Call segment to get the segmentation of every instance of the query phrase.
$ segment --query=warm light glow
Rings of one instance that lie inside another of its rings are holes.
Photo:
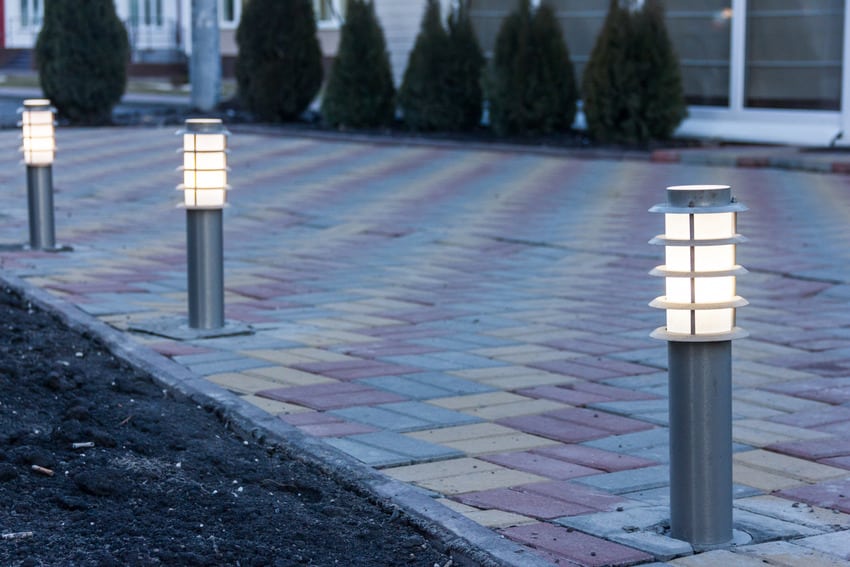
[[[24,101],[24,106],[21,112],[22,142],[22,148],[25,164],[33,166],[45,166],[50,165],[54,162],[55,148],[54,113],[49,100],[43,99],[29,99]]]
[[[736,263],[736,243],[741,239],[736,233],[736,213],[744,208],[734,203],[727,186],[679,186],[668,188],[668,203],[654,207],[652,211],[665,213],[665,234],[653,240],[653,244],[665,244],[665,264],[652,272],[665,277],[665,295],[655,300],[652,305],[665,309],[667,316],[666,332],[669,341],[671,335],[687,337],[730,335],[735,329],[735,308],[747,303],[736,295],[736,274],[744,271]]]
[[[184,205],[188,208],[222,208],[226,203],[227,177],[227,158],[226,141],[227,133],[219,119],[195,119],[186,121],[186,128],[183,132],[183,184],[180,188],[184,191]]]

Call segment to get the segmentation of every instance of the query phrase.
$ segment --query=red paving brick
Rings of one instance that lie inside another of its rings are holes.
[[[850,480],[837,480],[782,490],[774,494],[784,498],[826,508],[838,510],[845,513],[850,513]]]
[[[498,464],[514,470],[522,471],[553,479],[562,480],[595,474],[599,474],[602,471],[562,460],[531,452],[514,452],[493,454],[479,457],[483,460]]]
[[[524,432],[567,443],[576,443],[608,436],[609,432],[602,429],[581,425],[542,415],[531,415],[498,419],[496,423],[517,429]]]
[[[482,509],[493,509],[516,513],[539,519],[551,519],[593,512],[592,508],[582,505],[537,494],[503,488],[463,494],[455,497],[459,502]]]
[[[336,383],[273,389],[256,392],[257,396],[284,402],[288,402],[318,410],[326,410],[357,406],[396,402],[406,399],[391,393],[355,383],[340,382]]]
[[[627,566],[651,560],[652,556],[635,549],[551,524],[540,523],[513,527],[502,530],[503,534],[513,540],[547,552],[572,564],[588,567],[619,566]]]
[[[543,455],[588,467],[609,472],[613,472],[657,465],[655,461],[581,445],[571,444],[533,449],[532,453]]]
[[[596,410],[577,408],[569,408],[550,412],[541,415],[577,424],[603,430],[613,434],[623,434],[651,429],[656,426],[645,422]]]
[[[818,461],[822,459],[846,456],[850,455],[850,438],[837,439],[833,438],[823,439],[809,440],[779,443],[767,447],[767,449],[805,459],[810,460]]]
[[[528,484],[513,488],[524,493],[537,494],[558,500],[580,504],[598,511],[612,511],[626,501],[624,498],[579,484],[561,480]]]
[[[539,386],[541,387],[530,388],[517,390],[517,393],[529,397],[547,399],[557,401],[575,406],[582,406],[598,402],[613,401],[610,397],[599,395],[589,392],[585,392],[577,390],[572,387],[560,386]]]

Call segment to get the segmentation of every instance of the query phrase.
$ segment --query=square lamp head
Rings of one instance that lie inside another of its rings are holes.
[[[183,184],[177,187],[184,192],[184,206],[189,209],[222,209],[226,203],[226,193],[229,188],[227,184],[227,138],[229,134],[220,119],[187,119],[184,128],[177,133],[183,135],[183,164],[181,168],[183,173]]]
[[[736,263],[736,245],[746,240],[737,233],[737,213],[747,209],[733,199],[729,185],[694,185],[667,187],[667,202],[650,208],[650,212],[665,213],[665,233],[652,239],[649,243],[665,246],[665,264],[654,269],[649,273],[665,278],[666,294],[651,301],[650,306],[666,310],[667,325],[652,332],[653,337],[670,341],[691,342],[723,341],[746,336],[745,332],[736,326],[736,309],[748,303],[736,293],[736,277],[747,271]]]
[[[53,164],[56,147],[55,142],[55,124],[54,120],[55,110],[48,99],[26,99],[18,112],[21,114],[21,120],[19,124],[22,128],[22,150],[25,164],[29,166],[45,167]]]

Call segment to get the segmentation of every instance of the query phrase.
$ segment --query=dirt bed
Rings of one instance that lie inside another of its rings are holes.
[[[67,329],[50,315],[36,310],[10,290],[0,290],[0,552],[0,566],[214,565],[263,566],[315,565],[374,566],[444,566],[451,560],[405,521],[303,463],[239,438],[209,411],[172,395],[144,374],[112,356],[104,347]]]

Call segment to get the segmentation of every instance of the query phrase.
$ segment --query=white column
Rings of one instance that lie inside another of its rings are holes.
[[[840,120],[840,130],[842,137],[836,141],[836,145],[850,146],[850,0],[845,0],[844,7],[843,41],[842,64],[842,78]]]
[[[747,0],[732,0],[733,17],[731,21],[730,72],[729,95],[730,109],[734,112],[739,112],[743,110],[744,106],[745,69],[746,53],[746,30]]]

